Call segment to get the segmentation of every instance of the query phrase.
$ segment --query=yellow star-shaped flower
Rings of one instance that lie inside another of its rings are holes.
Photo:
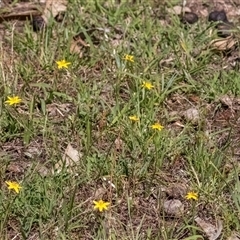
[[[184,197],[188,200],[193,199],[194,200],[198,200],[198,193],[192,192],[188,192],[186,196]]]
[[[125,55],[125,57],[123,59],[130,62],[134,62],[134,56],[130,55],[126,54],[128,55]]]
[[[17,97],[19,96],[14,96],[12,97],[8,96],[8,98],[7,96],[8,100],[4,102],[10,105],[12,105],[20,103],[22,101],[21,98]]]
[[[135,122],[140,120],[139,117],[138,117],[135,115],[131,116],[129,116],[129,118],[130,120]]]
[[[155,87],[150,83],[152,82],[147,81],[143,81],[142,87],[147,89],[150,90],[153,88]]]
[[[56,61],[58,69],[67,68],[69,67],[67,66],[71,64],[71,62],[68,62],[64,60],[60,60],[62,61]]]
[[[156,129],[156,130],[160,131],[165,127],[163,126],[159,123],[156,123],[152,125],[151,126],[152,129]]]
[[[6,181],[7,186],[8,184],[8,189],[11,190],[11,189],[15,191],[17,193],[19,193],[20,189],[22,188],[19,183],[12,181]]]
[[[103,210],[107,210],[109,205],[111,204],[109,202],[105,202],[102,200],[98,200],[100,201],[94,201],[93,200],[94,206],[95,204],[94,209],[98,209],[101,213]]]

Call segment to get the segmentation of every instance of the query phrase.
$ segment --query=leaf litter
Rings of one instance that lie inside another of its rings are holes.
[[[73,146],[69,143],[67,147],[66,148],[61,160],[57,163],[56,163],[53,171],[57,173],[59,173],[64,169],[65,169],[70,173],[74,173],[77,175],[75,168],[79,165],[82,155],[79,151],[72,147]]]

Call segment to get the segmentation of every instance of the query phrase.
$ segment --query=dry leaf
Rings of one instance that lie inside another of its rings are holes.
[[[183,128],[185,127],[185,125],[178,121],[177,121],[172,124],[175,126],[177,126]]]
[[[63,156],[63,161],[65,161],[67,166],[71,165],[73,161],[75,163],[79,161],[79,152],[70,145],[72,144],[68,144],[68,145]]]
[[[20,174],[25,172],[29,166],[28,163],[27,163],[23,161],[13,161],[11,162],[10,162],[6,169],[6,170],[12,174]]]
[[[47,0],[46,3],[46,5],[43,11],[42,18],[44,19],[45,23],[49,23],[48,22],[51,17],[55,18],[58,14],[66,11],[67,7],[67,0]]]
[[[82,39],[81,34],[77,34],[79,35],[74,36],[74,38],[73,38],[75,42],[76,43],[77,43],[85,47],[90,47],[90,44],[88,44]]]
[[[54,104],[48,104],[46,108],[46,110],[49,116],[53,117],[56,116],[60,117],[64,117],[70,112],[71,108],[71,104],[66,103],[60,104],[52,103]]]
[[[199,217],[196,217],[195,219],[196,223],[200,226],[207,236],[209,240],[215,240],[220,236],[223,226],[222,228],[222,223],[219,219],[217,222],[217,226],[216,227],[210,223],[205,222],[204,220]]]
[[[73,39],[70,46],[70,51],[72,54],[76,54],[79,55],[80,59],[83,55],[83,47],[90,47],[90,44],[86,43],[82,38],[81,33],[73,37]]]
[[[179,5],[175,6],[171,8],[169,8],[167,9],[168,13],[173,14],[179,15],[183,13],[184,12],[191,12],[191,9],[187,7],[177,6]]]
[[[70,46],[70,51],[72,54],[76,54],[79,55],[80,59],[83,55],[83,53],[82,48],[85,47],[89,47],[90,45],[86,43],[81,39],[73,40],[75,39],[73,39]]]
[[[96,199],[102,199],[103,197],[107,192],[107,190],[105,188],[101,187],[99,188],[98,188],[94,194],[93,198]]]
[[[70,53],[72,54],[76,54],[81,58],[83,56],[82,47],[78,45],[77,41],[72,40],[70,47]]]
[[[73,169],[79,161],[82,156],[82,154],[80,153],[75,149],[70,145],[72,144],[68,144],[68,145],[63,155],[63,157],[61,161],[56,164],[55,163],[55,168],[57,171],[57,173],[61,172],[61,171],[65,166],[69,172],[73,172]]]
[[[229,36],[225,38],[221,38],[213,40],[210,42],[209,47],[213,49],[213,50],[224,51],[232,49],[235,45],[236,45],[237,41],[233,36]]]
[[[232,108],[233,104],[233,102],[234,98],[227,95],[224,95],[219,98],[221,99],[219,99],[222,104],[230,108]]]

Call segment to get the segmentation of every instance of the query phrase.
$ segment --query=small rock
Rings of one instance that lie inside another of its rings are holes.
[[[199,110],[195,108],[189,108],[189,109],[183,112],[183,116],[187,119],[186,120],[193,122],[191,123],[197,123],[197,121],[198,121],[200,117],[199,114]]]
[[[180,200],[168,200],[166,201],[165,201],[163,206],[164,208],[165,213],[171,216],[175,217],[179,217],[183,214],[184,210],[184,206],[181,202]]]
[[[224,10],[220,11],[214,11],[209,14],[208,21],[212,22],[216,22],[220,21],[224,22],[228,22],[228,20],[226,14]]]
[[[193,24],[197,22],[198,20],[199,19],[197,14],[190,12],[185,12],[182,17],[181,19],[181,23],[182,22],[185,24]]]

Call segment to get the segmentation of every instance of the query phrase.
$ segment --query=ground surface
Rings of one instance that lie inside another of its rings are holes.
[[[6,17],[6,6],[12,11],[13,5],[2,5],[0,13],[5,17],[1,24],[0,105],[0,184],[0,239],[131,239],[189,239],[239,239],[235,236],[240,230],[239,136],[240,111],[239,48],[239,1],[187,1],[186,6],[200,17],[194,25],[184,25],[178,16],[170,10],[175,6],[182,6],[180,1],[161,1],[141,1],[116,3],[112,1],[87,1],[73,0],[68,2],[66,13],[56,19],[51,18],[44,29],[34,33],[30,20]],[[225,9],[229,20],[235,24],[231,38],[235,45],[224,50],[213,41],[226,41],[217,36],[215,25],[207,21],[210,11]],[[110,203],[108,211],[99,212],[93,209],[93,202],[101,199]],[[6,181],[17,181],[22,187],[18,194],[7,189]],[[23,102],[11,106],[5,102],[9,96],[19,96]],[[68,68],[58,69],[56,61],[65,60],[71,63]],[[186,194],[192,191],[198,194],[197,200],[186,198]],[[151,127],[158,122],[165,128],[160,131]],[[143,86],[144,82],[150,82],[154,88],[148,89]],[[170,203],[179,204],[177,210],[171,210]],[[134,56],[134,62],[125,59],[126,55]],[[138,117],[138,121],[130,120],[130,116]],[[214,232],[208,233],[206,226]]]

